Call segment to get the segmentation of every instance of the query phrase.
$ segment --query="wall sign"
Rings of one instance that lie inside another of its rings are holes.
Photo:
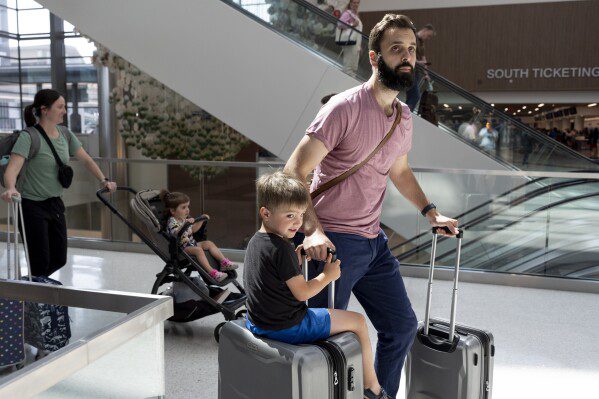
[[[587,78],[595,78],[599,77],[599,66],[593,67],[552,67],[546,68],[542,67],[526,68],[514,68],[508,69],[504,68],[494,69],[487,69],[486,74],[487,79],[506,79],[511,81],[514,79],[537,79],[541,78],[550,79]]]

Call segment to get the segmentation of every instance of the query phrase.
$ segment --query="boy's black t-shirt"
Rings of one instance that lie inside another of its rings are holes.
[[[302,321],[307,312],[306,304],[297,300],[293,295],[285,282],[289,279],[301,274],[301,269],[292,243],[277,235],[267,233],[257,232],[248,243],[244,263],[244,284],[247,296],[246,306],[250,321],[257,327],[268,330],[281,330],[293,327]]]

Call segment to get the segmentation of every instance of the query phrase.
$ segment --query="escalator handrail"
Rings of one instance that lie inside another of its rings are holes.
[[[541,187],[529,193],[526,193],[515,199],[501,209],[494,212],[490,211],[462,225],[462,228],[469,228],[487,220],[514,206],[518,205],[541,194],[553,191],[557,189],[583,184],[590,182],[596,182],[595,180],[583,179],[579,179],[575,180],[567,180],[569,181],[555,183],[544,187]],[[417,246],[396,257],[398,260],[402,260],[425,247],[430,246],[429,242]],[[427,233],[423,233],[390,249],[392,251],[410,242],[429,234],[428,231]],[[466,212],[457,218],[461,217],[466,214],[474,211],[494,201],[492,200]],[[525,184],[521,186],[522,188],[528,184]],[[542,177],[536,181],[543,179]]]
[[[592,197],[599,196],[599,192],[595,192],[581,195],[564,199],[553,203],[544,205],[512,221],[505,226],[504,226],[502,230],[510,227],[540,212],[565,204]],[[478,237],[474,239],[469,241],[468,241],[462,245],[462,248],[465,248],[474,244],[481,240],[484,237]],[[455,252],[455,249],[452,249],[436,257],[436,260],[439,260]]]
[[[493,107],[488,103],[438,74],[429,68],[427,68],[427,73],[436,81],[440,82],[451,90],[469,101],[482,110],[491,112],[501,119],[514,125],[543,142],[566,152],[578,159],[588,163],[593,166],[593,169],[598,169],[595,162],[589,158],[541,133],[518,120]],[[364,40],[368,41],[368,36],[336,18],[335,16],[322,10],[306,0],[287,0],[297,4],[335,25],[342,24],[361,35]],[[264,21],[245,9],[242,5],[235,3],[234,0],[221,0],[246,14],[264,25]],[[416,68],[422,68],[419,64]]]

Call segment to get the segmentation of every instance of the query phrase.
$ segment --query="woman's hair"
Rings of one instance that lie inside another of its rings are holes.
[[[34,100],[33,104],[26,106],[24,110],[24,119],[27,127],[34,126],[37,122],[37,118],[41,117],[41,108],[44,107],[50,108],[62,95],[61,93],[53,89],[42,89],[35,94]]]
[[[259,208],[264,207],[274,212],[284,206],[294,206],[307,207],[311,201],[310,194],[304,185],[300,180],[281,171],[276,172],[264,175],[257,180],[257,188],[258,204]]]
[[[184,193],[178,192],[170,192],[166,189],[162,189],[159,195],[160,198],[163,202],[165,206],[163,217],[166,221],[171,215],[170,210],[174,210],[180,205],[185,203],[190,202],[189,196]]]

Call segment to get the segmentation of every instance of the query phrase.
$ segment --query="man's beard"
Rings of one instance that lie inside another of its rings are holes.
[[[378,63],[378,79],[382,84],[391,90],[396,91],[408,90],[414,84],[415,78],[415,74],[413,66],[407,62],[400,64],[393,70],[388,66],[381,55],[379,55],[377,63]],[[403,67],[410,67],[410,72],[403,72],[399,70]]]

